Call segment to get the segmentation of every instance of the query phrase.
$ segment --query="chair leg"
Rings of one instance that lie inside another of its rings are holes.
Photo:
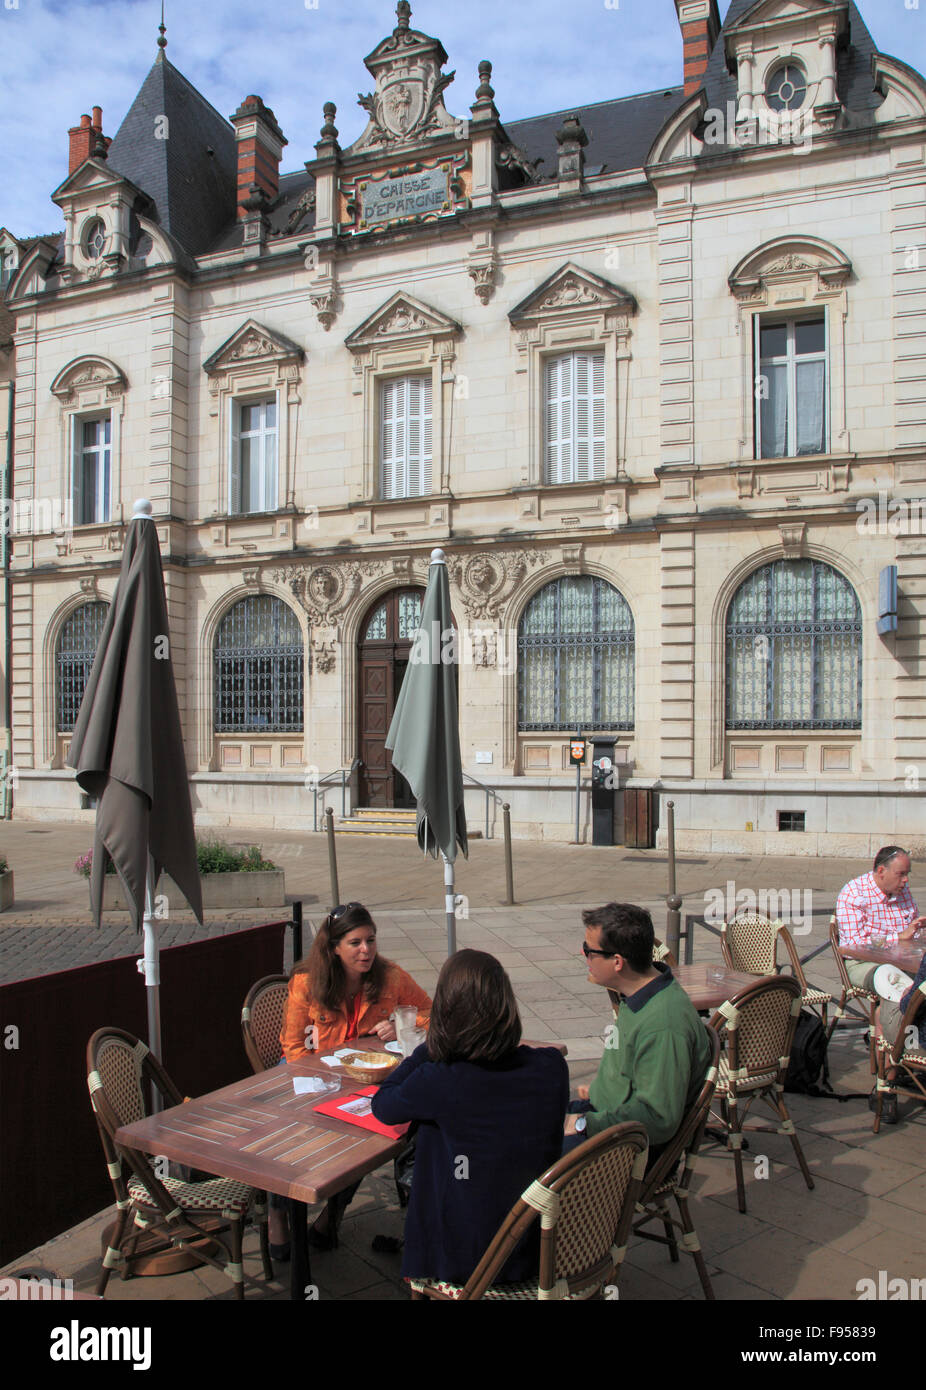
[[[680,1191],[675,1193],[683,1232],[683,1245],[693,1257],[706,1300],[715,1302],[715,1295],[697,1235],[691,1218],[686,1196]]]
[[[122,1253],[122,1242],[129,1215],[128,1208],[123,1208],[118,1211],[116,1225],[111,1237],[109,1246],[103,1260],[95,1292],[98,1297],[102,1297],[105,1293],[106,1288],[115,1263]]]
[[[776,1109],[782,1121],[781,1131],[787,1134],[790,1139],[808,1190],[814,1190],[814,1182],[804,1156],[795,1128],[783,1099],[783,1095],[779,1092],[773,1096],[769,1095],[768,1099],[773,1108]]]
[[[663,1205],[660,1210],[660,1215],[669,1247],[670,1259],[672,1263],[678,1263],[680,1258],[677,1239],[672,1218],[667,1206]]]
[[[235,1298],[241,1302],[244,1298],[243,1261],[243,1242],[242,1221],[240,1217],[234,1216],[230,1221],[231,1269],[235,1290]]]
[[[269,1250],[268,1205],[267,1194],[262,1194],[263,1199],[256,1208],[255,1214],[257,1219],[261,1258],[264,1276],[267,1281],[273,1280],[273,1270]]]
[[[727,1147],[733,1149],[737,1192],[738,1208],[741,1214],[745,1214],[747,1209],[746,1205],[745,1188],[742,1161],[742,1145],[743,1139],[741,1123],[736,1098],[731,1093],[726,1100],[728,1124]]]

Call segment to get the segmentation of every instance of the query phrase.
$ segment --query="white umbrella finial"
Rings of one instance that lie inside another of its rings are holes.
[[[144,517],[151,518],[153,511],[153,506],[150,500],[146,498],[139,498],[134,502],[132,519]]]
[[[429,564],[445,564],[446,562],[445,553],[442,548],[437,547],[432,550]]]

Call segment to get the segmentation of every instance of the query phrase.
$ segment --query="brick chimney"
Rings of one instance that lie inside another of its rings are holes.
[[[230,119],[236,130],[237,154],[237,195],[239,220],[248,215],[244,205],[252,194],[251,185],[255,184],[271,203],[279,193],[279,167],[283,149],[287,142],[276,121],[273,111],[257,95],[249,95]]]
[[[721,26],[717,0],[674,0],[683,38],[684,76],[684,94],[686,98],[698,91],[702,85],[711,52],[720,32]]]
[[[86,159],[92,156],[98,138],[103,137],[107,149],[112,143],[111,138],[102,136],[102,112],[100,106],[93,106],[93,116],[82,114],[80,125],[69,130],[69,164],[68,175],[72,174]]]

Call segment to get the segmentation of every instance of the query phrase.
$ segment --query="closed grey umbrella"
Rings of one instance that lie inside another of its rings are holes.
[[[456,682],[456,636],[452,620],[446,562],[443,551],[432,550],[428,584],[422,607],[420,623],[385,745],[392,750],[392,765],[407,779],[417,803],[417,835],[420,848],[436,858],[440,851],[445,863],[445,905],[448,933],[448,954],[455,952],[454,865],[458,846],[468,856],[462,769],[459,740]]]
[[[99,927],[105,871],[110,858],[122,882],[137,928],[145,928],[145,971],[149,997],[149,1046],[160,1056],[157,945],[152,906],[154,888],[162,868],[168,871],[202,922],[202,902],[182,732],[170,651],[170,638],[160,552],[149,501],[138,501],[126,537],[118,584],[87,683],[67,759],[84,791],[98,799],[91,877],[91,909]]]

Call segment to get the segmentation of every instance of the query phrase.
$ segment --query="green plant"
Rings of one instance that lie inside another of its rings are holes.
[[[251,846],[246,850],[237,850],[217,839],[206,837],[197,840],[197,865],[200,873],[253,872],[276,869],[277,865],[263,859],[259,846]]]

